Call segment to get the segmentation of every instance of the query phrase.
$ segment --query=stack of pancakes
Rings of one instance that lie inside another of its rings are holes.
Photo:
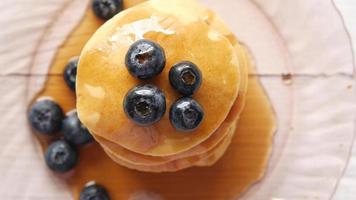
[[[208,166],[213,164],[223,155],[233,138],[239,117],[243,108],[247,89],[249,60],[245,50],[237,41],[231,32],[214,13],[193,0],[151,0],[122,12],[104,24],[92,37],[82,51],[77,74],[77,110],[80,119],[109,156],[116,162],[126,167],[142,171],[155,172],[175,171],[194,166]],[[125,56],[128,49],[133,42],[143,38],[151,40],[161,45],[165,52],[167,60],[165,68],[161,74],[152,80],[144,82],[156,85],[163,91],[166,97],[168,109],[181,96],[169,85],[168,74],[169,70],[175,63],[185,60],[193,62],[200,68],[203,78],[202,85],[193,97],[203,106],[205,114],[204,120],[196,130],[187,133],[178,131],[170,124],[168,111],[160,121],[151,126],[142,127],[131,121],[125,114],[123,108],[123,99],[129,90],[143,82],[131,76],[125,66]]]

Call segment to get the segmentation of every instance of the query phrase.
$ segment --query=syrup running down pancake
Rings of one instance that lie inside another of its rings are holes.
[[[236,100],[228,116],[223,123],[219,128],[213,135],[203,142],[186,151],[174,155],[168,156],[151,156],[143,155],[133,152],[129,151],[122,147],[99,136],[96,136],[96,140],[103,146],[110,151],[112,156],[115,156],[120,159],[132,164],[147,165],[157,165],[165,163],[170,161],[195,155],[202,154],[214,147],[224,138],[227,133],[227,129],[236,124],[239,117],[243,109],[245,101],[247,89],[247,79],[249,63],[245,52],[240,44],[235,44],[236,53],[239,57],[241,74],[241,82],[239,91],[239,95]]]
[[[144,162],[149,164],[176,160],[182,158],[187,158],[185,163],[194,161],[194,166],[214,166],[201,168],[193,167],[186,170],[181,170],[174,173],[145,173],[128,169],[117,164],[108,155],[98,143],[91,144],[80,149],[80,159],[72,174],[65,182],[73,193],[73,199],[78,199],[84,185],[90,181],[94,180],[107,188],[112,199],[131,199],[136,191],[152,191],[162,196],[166,199],[208,199],[212,200],[221,199],[235,199],[246,191],[250,186],[261,178],[265,172],[272,146],[273,136],[276,126],[276,117],[270,102],[257,76],[250,76],[247,86],[247,69],[244,76],[243,70],[247,67],[249,71],[255,71],[254,66],[249,63],[251,59],[246,49],[239,44],[228,28],[210,11],[199,5],[194,8],[194,14],[199,13],[210,26],[225,36],[236,49],[240,68],[240,77],[241,81],[238,97],[234,102],[239,104],[237,113],[239,121],[230,145],[227,152],[223,151],[211,151],[211,155],[196,162],[188,157],[203,154],[215,148],[225,137],[213,138],[217,136],[216,131],[207,139],[186,151],[168,156],[147,156],[135,153],[115,144],[115,146],[125,150],[125,153],[119,153],[120,158],[141,162],[144,157]],[[65,84],[62,76],[52,75],[62,73],[68,60],[79,55],[84,45],[96,30],[102,25],[102,21],[95,17],[90,6],[82,20],[65,41],[54,57],[46,83],[35,98],[50,97],[60,105],[65,112],[75,109],[76,95]],[[44,151],[51,141],[35,133]],[[137,2],[141,2],[145,0],[124,0],[124,9],[133,6]],[[162,167],[159,171],[166,169]],[[229,113],[234,112],[230,109]],[[245,87],[241,86],[246,83]]]
[[[210,23],[209,18],[213,22],[219,21],[214,19],[212,12],[207,10],[194,1],[171,1],[153,0],[122,12],[106,23],[98,30],[85,46],[80,57],[77,81],[77,108],[80,119],[84,124],[94,135],[121,146],[126,149],[143,155],[160,156],[169,156],[186,151],[206,140],[216,132],[226,119],[239,93],[241,78],[239,62],[240,62],[230,38],[217,30],[217,23]],[[175,130],[171,125],[167,114],[157,123],[149,127],[142,127],[135,124],[126,117],[122,105],[123,99],[128,90],[129,90],[140,82],[131,76],[125,67],[124,58],[128,49],[133,42],[143,38],[154,41],[162,46],[165,51],[167,59],[166,66],[162,73],[150,82],[161,88],[167,97],[167,108],[180,96],[170,87],[168,79],[168,71],[173,64],[183,60],[189,60],[198,65],[203,75],[203,81],[201,87],[194,97],[203,107],[205,112],[205,119],[199,128],[188,134]]]

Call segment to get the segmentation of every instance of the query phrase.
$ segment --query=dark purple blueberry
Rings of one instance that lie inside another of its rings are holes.
[[[202,76],[201,72],[195,64],[191,62],[187,61],[183,61],[176,64],[170,69],[169,74],[169,80],[172,87],[176,90],[183,95],[187,96],[191,95],[197,90],[198,90],[201,84],[202,80]]]
[[[63,126],[62,131],[65,139],[73,144],[78,145],[83,145],[89,143],[93,141],[93,138],[86,127],[81,123],[79,119],[76,111],[71,111],[67,116],[63,122]]]
[[[69,88],[73,91],[75,91],[76,84],[77,70],[79,58],[78,57],[74,57],[76,58],[73,58],[68,62],[64,71],[63,75],[65,82]]]
[[[59,141],[54,142],[48,146],[48,147],[45,154],[45,160],[48,167],[53,171],[62,173],[67,172],[74,168],[78,160],[78,154],[76,149],[67,142],[63,140],[59,140]]]
[[[123,0],[93,0],[92,3],[92,7],[94,12],[96,16],[104,20],[106,20],[110,19],[121,11],[123,10]]]
[[[143,80],[149,79],[154,77],[161,73],[164,68],[166,63],[166,59],[164,51],[160,45],[151,41],[145,39],[141,39],[132,44],[127,53],[125,59],[126,66],[129,71],[133,76]]]
[[[107,191],[103,186],[94,183],[89,185],[88,185],[83,188],[80,194],[79,200],[110,200],[110,197]]]
[[[189,97],[183,97],[175,102],[171,107],[169,116],[171,124],[178,130],[180,131],[187,132],[192,131],[199,127],[204,117],[204,112],[202,107],[198,102],[193,99]]]
[[[34,130],[38,131],[40,133],[47,135],[52,135],[56,133],[61,130],[62,125],[62,121],[64,116],[63,112],[60,106],[55,102],[49,99],[42,99],[44,100],[39,100],[34,103],[29,110],[28,117],[28,119],[30,123]]]
[[[166,100],[164,95],[162,91],[154,85],[147,84],[143,85],[137,86],[132,89],[126,94],[123,105],[126,115],[132,120],[136,123],[142,126],[146,126],[151,125],[156,122],[160,120],[163,116],[166,110]]]

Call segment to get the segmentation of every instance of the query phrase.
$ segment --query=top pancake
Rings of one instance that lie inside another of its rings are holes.
[[[151,156],[139,154],[131,151],[127,150],[121,146],[95,135],[93,132],[96,141],[97,140],[106,151],[111,151],[111,157],[117,157],[117,158],[132,164],[149,166],[160,165],[175,160],[197,155],[205,153],[215,147],[226,135],[228,131],[232,125],[236,126],[237,122],[237,119],[242,111],[245,103],[247,89],[248,79],[248,69],[250,65],[246,52],[240,44],[236,43],[234,46],[240,62],[240,66],[241,82],[239,90],[239,94],[236,100],[227,117],[224,121],[219,127],[208,139],[197,145],[188,150],[181,152],[177,152],[176,154],[167,156]]]
[[[81,54],[77,75],[77,109],[79,117],[85,126],[96,134],[129,150],[146,155],[157,156],[171,154],[182,149],[188,149],[200,143],[210,137],[226,118],[237,96],[240,82],[240,75],[237,56],[232,45],[224,35],[216,31],[207,20],[213,13],[191,0],[152,0],[122,12],[106,23],[96,32],[86,45]],[[193,62],[199,67],[203,75],[203,81],[201,87],[193,97],[204,107],[205,117],[200,127],[195,131],[188,133],[183,133],[174,129],[170,124],[167,112],[159,122],[149,127],[138,126],[127,118],[123,110],[123,100],[127,92],[133,87],[143,82],[130,75],[125,66],[124,58],[130,45],[137,40],[144,38],[154,41],[162,46],[165,51],[167,60],[165,69],[159,76],[144,83],[153,83],[163,91],[167,100],[167,111],[172,103],[180,97],[178,93],[171,88],[168,79],[168,71],[175,63],[185,60]]]

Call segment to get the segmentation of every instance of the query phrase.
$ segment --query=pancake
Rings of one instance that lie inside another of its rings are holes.
[[[109,151],[113,156],[130,164],[137,165],[153,166],[162,165],[171,161],[177,160],[206,153],[208,151],[218,144],[221,141],[217,141],[216,144],[209,149],[201,149],[197,146],[191,149],[194,151],[189,150],[186,152],[170,156],[161,157],[155,156],[150,156],[138,154],[134,152],[129,151],[119,145],[98,137],[99,136],[95,136],[95,138],[100,144],[103,148]],[[228,123],[224,122],[222,126],[216,131],[222,133],[213,133],[218,135],[226,136],[231,128],[236,126],[236,120]],[[193,150],[199,148],[199,150]]]
[[[110,150],[113,155],[118,158],[126,162],[131,164],[144,165],[150,166],[151,165],[159,165],[174,160],[192,156],[205,153],[207,151],[208,151],[218,144],[226,134],[229,127],[233,124],[237,124],[237,119],[242,111],[245,103],[246,94],[247,90],[248,76],[248,70],[249,64],[245,52],[240,45],[236,43],[234,46],[239,59],[241,72],[241,82],[239,91],[239,95],[234,104],[228,116],[223,123],[213,135],[206,140],[200,144],[184,152],[174,155],[162,157],[142,155],[134,152],[129,151],[122,147],[99,136],[95,136],[95,139],[103,146]]]
[[[106,23],[98,30],[85,46],[80,57],[77,79],[77,109],[79,117],[85,126],[93,133],[123,147],[128,150],[145,155],[158,156],[165,156],[172,155],[188,150],[209,138],[220,126],[226,118],[237,96],[241,78],[238,63],[238,59],[228,38],[213,29],[204,17],[192,14],[199,10],[205,10],[200,5],[190,0],[175,1],[165,0],[152,0],[122,12]],[[161,75],[149,82],[155,84],[163,90],[166,96],[168,108],[179,96],[170,86],[168,80],[168,71],[174,63],[184,60],[192,61],[198,65],[203,75],[203,82],[199,91],[193,96],[203,107],[205,111],[204,121],[198,129],[188,134],[183,134],[172,127],[169,121],[167,112],[160,122],[148,127],[141,127],[129,120],[124,113],[122,104],[125,94],[133,87],[141,82],[129,75],[124,63],[124,57],[130,45],[142,37],[157,42],[164,48],[167,58],[167,64]]]
[[[215,162],[223,155],[227,148],[230,144],[235,132],[236,126],[235,126],[230,129],[228,133],[220,143],[216,147],[205,153],[200,155],[194,156],[173,161],[160,165],[154,166],[134,165],[126,162],[116,157],[108,150],[104,148],[109,157],[119,164],[128,168],[140,171],[149,172],[153,172],[157,173],[162,172],[173,172],[188,168],[193,166],[197,166],[202,164],[206,162],[210,164],[210,163]]]
[[[124,7],[125,9],[135,6],[139,4],[148,1],[146,0],[124,0],[123,3],[124,3]]]

